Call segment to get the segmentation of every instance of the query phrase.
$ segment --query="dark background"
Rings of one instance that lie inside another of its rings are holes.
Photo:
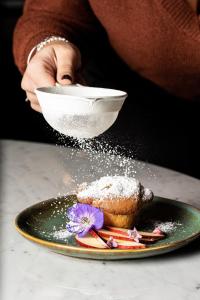
[[[127,90],[129,95],[117,121],[111,129],[99,139],[108,139],[113,146],[119,144],[125,147],[126,156],[131,151],[132,155],[136,158],[163,166],[200,178],[200,166],[199,125],[200,101],[193,102],[188,100],[180,99],[168,94],[150,82],[141,78],[136,74],[130,71],[116,56],[109,47],[105,46],[105,48],[101,48],[100,53],[96,52],[96,57],[90,60],[84,72],[89,85],[110,87]],[[6,139],[26,140],[50,143],[56,144],[60,142],[55,134],[49,127],[44,120],[41,114],[34,112],[24,100],[26,96],[20,87],[21,76],[14,63],[12,53],[12,35],[15,24],[22,12],[22,1],[4,1],[0,0],[0,17],[1,21],[0,32],[0,56],[1,78],[1,127],[0,137]],[[107,56],[103,55],[104,52],[109,53]],[[70,146],[70,141],[66,139],[67,142]]]

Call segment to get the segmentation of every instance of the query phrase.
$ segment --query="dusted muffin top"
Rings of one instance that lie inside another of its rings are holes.
[[[102,199],[100,200],[106,199],[121,198],[135,196],[139,196],[141,193],[141,196],[145,195],[145,198],[151,198],[152,196],[152,192],[148,189],[144,189],[141,185],[139,181],[134,178],[123,176],[104,176],[106,177],[102,177],[98,180],[91,182],[88,186],[87,184],[83,185],[82,185],[81,189],[78,193],[78,198],[88,198]]]

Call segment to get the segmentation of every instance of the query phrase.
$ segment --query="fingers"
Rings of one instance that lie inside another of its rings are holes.
[[[39,103],[35,94],[34,91],[36,87],[36,85],[29,76],[25,73],[22,80],[21,85],[22,89],[26,92],[27,98],[30,102],[30,104],[31,108],[37,111],[37,112],[41,112],[41,109]]]
[[[54,86],[56,82],[55,77],[55,71],[52,66],[47,63],[49,62],[42,62],[44,63],[38,62],[40,63],[36,63],[31,66],[31,70],[28,71],[31,72],[31,78],[33,83],[34,89],[37,88],[41,87]],[[29,77],[30,79],[30,76]]]
[[[57,82],[62,85],[67,85],[76,82],[77,78],[77,72],[80,68],[81,62],[81,58],[79,50],[74,45],[70,44],[56,43],[57,44],[50,45],[35,54],[28,65],[23,77],[21,85],[22,89],[25,91],[30,102],[31,107],[35,110],[41,113],[41,109],[39,103],[35,94],[35,89],[39,87],[54,86]]]
[[[35,93],[34,92],[36,88],[40,87],[51,86],[55,85],[55,81],[54,77],[55,77],[53,70],[48,64],[44,65],[43,63],[39,63],[35,62],[37,63],[33,63],[28,66],[26,71],[23,77],[21,84],[22,89],[25,91],[30,102],[30,106],[35,110],[41,113],[41,109]]]
[[[31,108],[38,112],[42,112],[39,103],[35,94],[31,92],[26,92],[27,97],[30,102],[30,104]]]
[[[56,52],[57,64],[57,76],[56,76],[58,84],[64,85],[71,84],[75,82],[75,78],[77,70],[80,66],[80,57],[79,53],[76,49],[72,47],[67,48],[63,48]]]
[[[32,109],[36,111],[41,113],[42,112],[41,109],[40,105],[35,105],[31,103],[30,105]]]

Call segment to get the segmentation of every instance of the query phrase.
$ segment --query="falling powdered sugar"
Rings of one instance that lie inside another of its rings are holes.
[[[130,141],[124,144],[117,136],[113,136],[109,134],[105,134],[94,139],[74,139],[57,133],[57,146],[59,146],[59,150],[63,158],[63,165],[69,165],[72,161],[76,170],[73,174],[73,182],[75,192],[76,188],[82,181],[89,182],[105,176],[124,176],[136,178],[136,175],[138,179],[144,176],[153,178],[154,180],[155,175],[145,162],[136,160],[138,147]],[[70,146],[70,151],[66,151],[64,150]]]
[[[84,139],[78,139],[74,141],[81,150],[86,153],[89,159],[93,164],[93,171],[98,173],[98,168],[101,173],[103,169],[104,175],[111,176],[113,175],[113,167],[114,169],[114,175],[123,175],[133,177],[135,177],[136,173],[135,167],[133,159],[130,159],[133,153],[132,153],[127,156],[123,154],[128,151],[122,146],[118,145],[114,146],[110,143],[109,139],[100,138],[98,139],[94,139],[90,140]]]
[[[62,135],[57,135],[59,144],[61,151],[62,148],[64,154],[65,147],[71,146],[71,157],[74,161],[79,159],[79,153],[82,153],[88,161],[87,168],[88,168],[87,172],[91,178],[91,174],[96,174],[96,178],[104,176],[110,176],[117,175],[124,176],[135,177],[138,167],[141,170],[145,168],[148,171],[145,165],[145,163],[137,161],[137,163],[134,159],[136,155],[135,152],[134,147],[128,148],[124,146],[119,144],[113,146],[113,138],[108,136],[100,137],[93,139],[77,139],[67,138]],[[77,173],[85,173],[85,165],[83,164],[78,166]],[[76,180],[76,178],[73,179]]]

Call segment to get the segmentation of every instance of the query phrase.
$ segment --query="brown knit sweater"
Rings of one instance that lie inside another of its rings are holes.
[[[21,72],[23,73],[26,67],[26,62],[28,54],[33,47],[47,36],[56,35],[63,36],[75,43],[81,48],[81,43],[94,43],[102,37],[102,32],[106,33],[111,46],[126,64],[132,69],[141,75],[174,94],[183,97],[191,98],[200,96],[200,23],[197,15],[192,10],[186,0],[83,0],[26,0],[24,8],[24,12],[17,24],[14,34],[14,53],[15,61]]]

